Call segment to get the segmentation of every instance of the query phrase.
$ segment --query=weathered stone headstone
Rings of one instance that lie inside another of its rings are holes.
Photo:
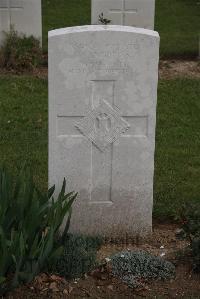
[[[15,30],[28,36],[32,35],[41,40],[42,40],[42,29],[41,6],[41,0],[0,0],[0,44],[2,43],[4,36],[4,32],[9,32],[13,26]]]
[[[79,197],[74,205],[71,226],[71,231],[88,234],[98,234],[108,237],[122,237],[140,235],[144,235],[151,232],[152,220],[154,158],[157,88],[158,71],[159,39],[158,33],[153,31],[131,27],[119,26],[85,26],[61,29],[49,32],[49,185],[56,185],[57,191],[61,188],[63,177],[67,177],[67,184],[70,190],[75,190],[79,192]]]
[[[105,19],[111,20],[110,24],[117,25],[121,25],[139,27],[149,29],[154,29],[155,2],[155,0],[92,0],[92,24],[94,25],[99,24],[99,16],[102,12]]]

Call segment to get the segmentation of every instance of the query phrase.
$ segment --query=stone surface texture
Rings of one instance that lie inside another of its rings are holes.
[[[115,25],[121,25],[139,27],[147,29],[154,29],[155,2],[155,0],[92,0],[92,11],[91,9],[92,14],[91,19],[92,17],[92,24],[95,25],[99,24],[99,16],[102,12],[105,18],[111,20],[110,24]]]
[[[9,32],[12,26],[13,26],[15,30],[28,36],[32,35],[39,39],[42,43],[42,28],[41,5],[41,0],[0,0],[0,43],[1,45],[4,38],[4,32]]]
[[[56,30],[49,32],[49,186],[55,184],[57,191],[61,188],[63,177],[67,179],[68,188],[79,192],[79,196],[74,205],[70,230],[72,232],[111,237],[134,237],[138,235],[142,236],[151,232],[152,222],[154,158],[158,69],[159,45],[159,37],[157,32],[133,27],[110,25],[108,26],[90,26],[74,27]]]

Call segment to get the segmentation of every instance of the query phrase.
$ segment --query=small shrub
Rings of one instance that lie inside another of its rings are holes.
[[[144,251],[125,251],[116,254],[111,257],[111,264],[112,274],[117,277],[121,279],[125,283],[126,283],[131,287],[135,288],[141,286],[145,280],[150,279],[169,279],[175,276],[175,266],[171,263],[159,257],[156,257]]]
[[[181,218],[182,225],[177,237],[188,240],[190,243],[189,248],[192,255],[193,261],[193,267],[194,271],[199,272],[200,272],[200,204],[196,203],[198,204],[192,204],[184,206],[182,209],[180,218]]]
[[[111,23],[111,20],[104,18],[104,14],[102,12],[99,16],[99,20],[98,18],[100,24],[107,25]]]
[[[64,180],[61,192],[55,202],[53,195],[55,187],[50,188],[47,195],[41,194],[34,184],[32,175],[29,169],[26,167],[22,169],[14,184],[12,177],[5,168],[0,169],[0,260],[0,293],[4,293],[7,290],[15,287],[21,282],[29,282],[43,269],[47,262],[52,260],[62,253],[62,247],[57,244],[55,238],[58,232],[60,226],[65,216],[69,217],[65,229],[68,230],[71,213],[72,204],[77,195],[73,192],[65,195],[66,181]]]
[[[62,254],[49,269],[49,271],[54,272],[66,278],[76,278],[80,277],[91,270],[97,265],[96,258],[96,252],[100,247],[102,243],[101,239],[97,237],[90,237],[86,236],[76,235],[68,234],[70,235],[64,235],[60,244],[65,248]]]
[[[5,69],[14,71],[19,72],[26,70],[32,70],[40,64],[42,60],[42,51],[39,40],[32,36],[27,36],[18,34],[13,28],[11,31],[5,34],[5,38],[2,46],[0,50],[0,66]]]

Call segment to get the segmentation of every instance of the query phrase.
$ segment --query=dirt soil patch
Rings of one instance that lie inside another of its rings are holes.
[[[195,78],[200,78],[200,60],[184,61],[186,60],[161,60],[159,66],[159,75],[160,79],[172,79],[176,77],[180,77]]]
[[[122,298],[186,298],[200,298],[200,275],[192,273],[192,266],[190,258],[182,259],[178,253],[187,246],[187,242],[183,241],[177,240],[175,235],[178,227],[174,224],[155,224],[152,237],[138,244],[106,244],[102,246],[98,253],[98,258],[101,264],[98,268],[79,279],[68,281],[61,277],[54,275],[48,275],[44,273],[38,276],[31,284],[22,286],[6,296],[5,299],[43,299],[50,298],[54,299],[63,298],[75,299],[86,298],[96,299],[105,298]],[[132,289],[112,276],[108,264],[104,261],[108,256],[125,249],[143,249],[157,256],[161,256],[166,259],[172,262],[176,265],[176,278],[169,281],[149,281],[144,283],[144,286],[139,289]]]
[[[0,76],[32,76],[41,79],[47,79],[48,77],[48,68],[46,67],[38,67],[31,70],[22,70],[21,72],[17,72],[14,70],[8,70],[4,68],[0,68]]]

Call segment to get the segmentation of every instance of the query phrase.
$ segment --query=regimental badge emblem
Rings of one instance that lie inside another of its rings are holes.
[[[80,123],[76,124],[76,126],[82,134],[88,138],[99,150],[104,151],[106,150],[106,148],[120,138],[121,134],[125,133],[129,129],[130,125],[121,117],[120,112],[115,109],[108,103],[104,100],[102,100],[98,107],[91,110],[83,119]]]

